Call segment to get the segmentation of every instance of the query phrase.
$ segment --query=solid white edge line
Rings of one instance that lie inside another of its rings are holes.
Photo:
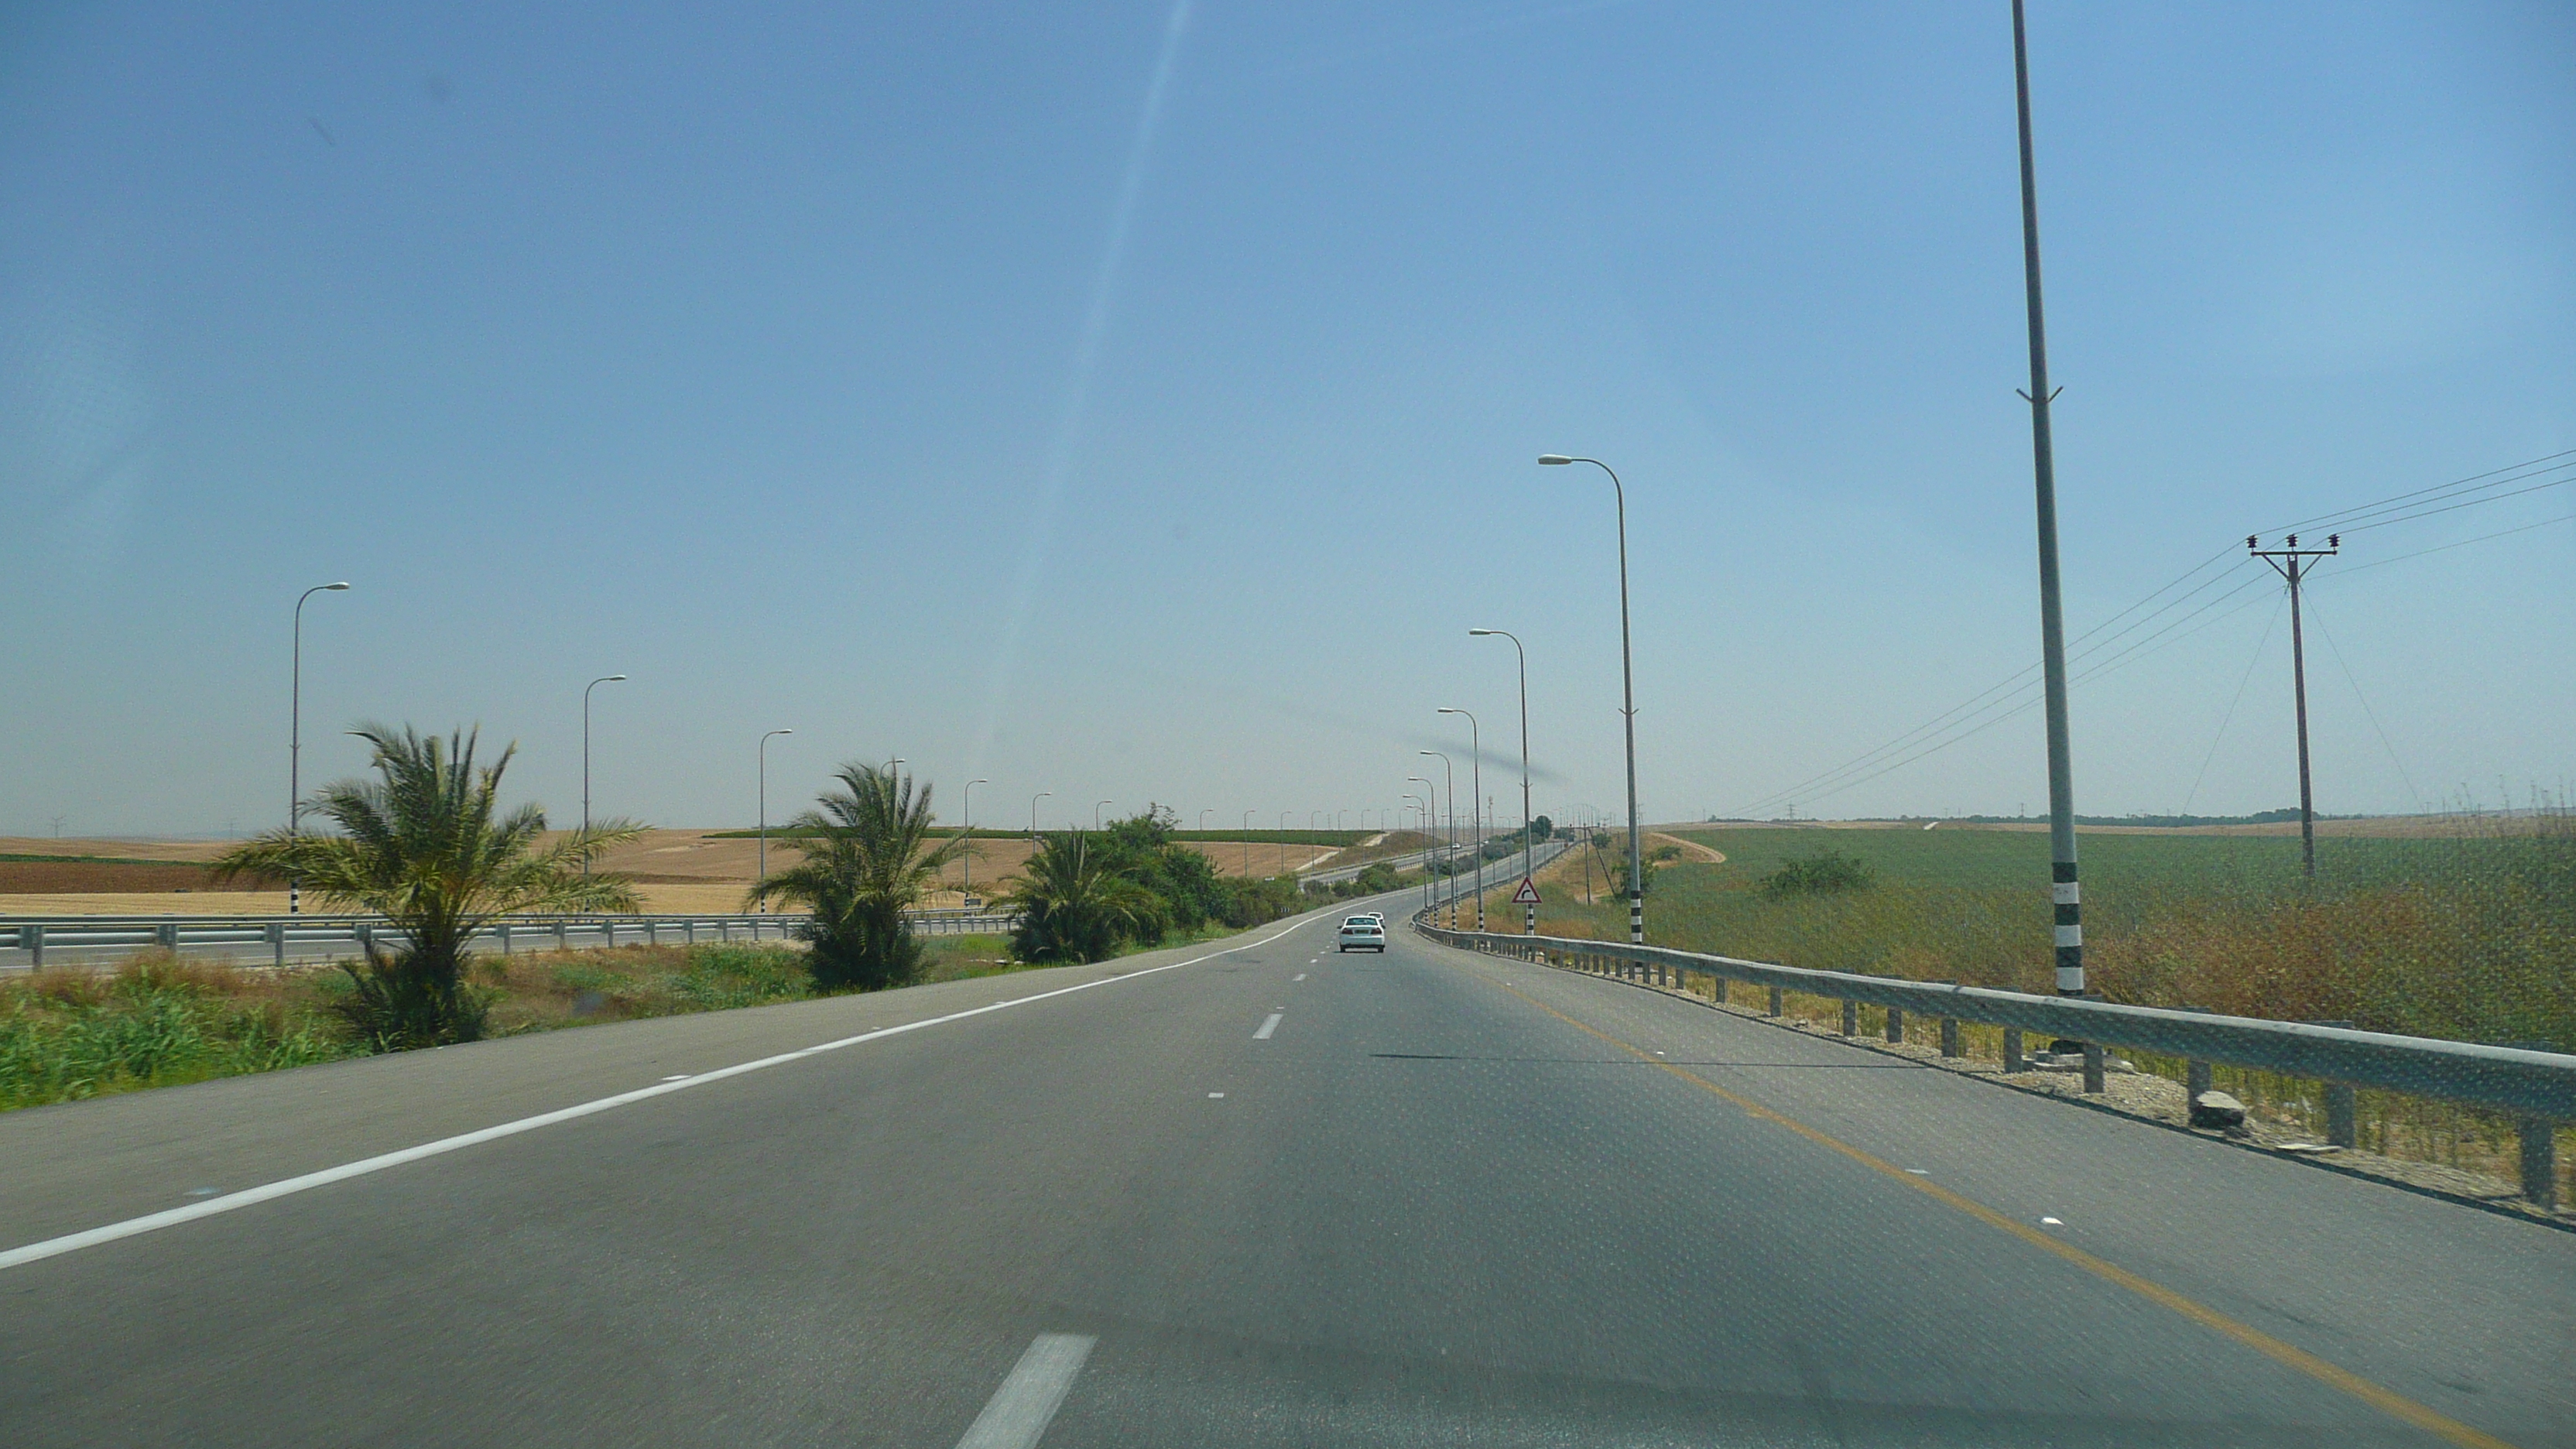
[[[1045,1332],[1036,1337],[957,1444],[959,1449],[1034,1449],[1054,1417],[1097,1341],[1091,1336]]]
[[[1270,1014],[1254,1034],[1253,1039],[1258,1041],[1269,1040],[1281,1022],[1284,1014],[1275,1012]]]
[[[1322,918],[1316,915],[1259,940],[1180,961],[1116,975],[944,1015],[891,1026],[595,1100],[370,1157],[167,1210],[0,1251],[0,1271],[224,1213],[630,1104],[884,1038],[1180,968],[1270,943]]]

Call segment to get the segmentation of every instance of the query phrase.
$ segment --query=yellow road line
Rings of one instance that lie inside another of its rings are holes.
[[[2411,1425],[2467,1449],[2515,1449],[2509,1443],[2456,1420],[2103,1259],[1770,1108],[1559,1011],[1508,984],[1488,977],[1488,982],[1584,1033],[1718,1096],[1755,1117],[1779,1125],[1812,1142],[2132,1292]]]

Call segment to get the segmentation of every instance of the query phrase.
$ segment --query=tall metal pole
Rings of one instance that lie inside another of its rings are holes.
[[[961,837],[964,843],[962,854],[963,872],[962,896],[968,901],[972,901],[971,876],[973,845],[971,807],[971,791],[976,784],[990,783],[988,779],[980,777],[967,782],[963,791],[962,807],[963,821]]]
[[[1518,669],[1521,736],[1521,778],[1524,800],[1522,831],[1524,838],[1524,880],[1530,880],[1534,873],[1534,834],[1531,823],[1533,819],[1528,768],[1526,666],[1525,647],[1511,631],[1470,628],[1470,636],[1498,636],[1507,638],[1515,645]],[[1535,905],[1525,909],[1525,933],[1535,934]]]
[[[1428,813],[1420,798],[1407,792],[1400,797],[1405,801],[1412,802],[1410,808],[1415,812],[1423,815],[1427,823]],[[1428,857],[1426,851],[1425,860],[1423,902],[1426,910],[1429,906],[1428,885],[1429,880]],[[1402,812],[1405,807],[1399,807],[1399,819],[1403,819]],[[1420,777],[1408,777],[1409,782]]]
[[[1279,851],[1280,875],[1290,875],[1286,862],[1287,846],[1286,836],[1288,831],[1287,821],[1291,812],[1283,809],[1280,813],[1280,832]]]
[[[1486,802],[1481,793],[1481,759],[1480,726],[1473,713],[1462,709],[1440,707],[1437,713],[1462,715],[1471,721],[1471,833],[1474,838],[1477,859],[1475,865],[1476,930],[1481,934],[1485,929],[1484,898],[1484,857],[1482,849],[1485,833]]]
[[[1439,757],[1444,765],[1445,794],[1448,801],[1447,814],[1447,853],[1445,860],[1449,868],[1444,878],[1444,885],[1448,886],[1447,898],[1449,907],[1450,929],[1457,929],[1457,900],[1454,885],[1454,857],[1457,839],[1454,802],[1454,767],[1444,752],[1419,749],[1418,754]]]
[[[765,784],[765,750],[767,738],[795,733],[792,729],[779,729],[764,733],[760,738],[756,751],[758,762],[758,830],[759,840],[757,878],[763,881],[767,879],[765,859],[766,845]],[[760,910],[765,914],[768,909],[768,897],[764,894],[760,901]]]
[[[2315,875],[2314,820],[2301,610],[2301,584],[2311,559],[2335,556],[2339,551],[2339,535],[2330,535],[2328,549],[2299,549],[2296,534],[2286,536],[2284,548],[2268,551],[2259,549],[2257,538],[2248,536],[2248,551],[2270,563],[2287,581],[2293,626],[2294,676],[2304,875],[2312,881]]]
[[[1252,879],[1251,870],[1251,841],[1253,809],[1247,809],[1244,813],[1244,837],[1243,844],[1244,866],[1243,872],[1247,880]]]
[[[2054,396],[2048,379],[2024,9],[2024,0],[2013,0],[2012,8],[2031,388],[2023,395],[2031,408],[2042,621],[2046,744],[2051,810],[2052,890],[2056,988],[2060,995],[2081,996],[2085,992],[2059,557],[2050,406]]]
[[[585,836],[590,828],[590,810],[591,798],[590,785],[591,693],[598,683],[623,681],[628,677],[621,674],[594,679],[585,688],[583,698],[582,801],[582,828]],[[590,874],[590,860],[586,854],[583,861],[583,875],[586,880]]]
[[[300,834],[300,624],[302,607],[312,593],[324,591],[346,591],[351,587],[349,583],[341,581],[309,588],[299,595],[293,614],[290,707],[290,793],[289,836]],[[289,915],[300,914],[300,877],[289,876]]]
[[[1629,900],[1632,944],[1644,944],[1642,897],[1643,883],[1634,732],[1633,673],[1630,640],[1630,613],[1624,518],[1624,488],[1614,470],[1598,459],[1550,454],[1537,460],[1544,465],[1565,465],[1583,461],[1601,468],[1613,481],[1617,512],[1622,635],[1623,711],[1625,730],[1628,807]]]
[[[1031,807],[1031,821],[1029,837],[1034,844],[1038,838],[1037,815],[1037,801],[1051,796],[1052,791],[1042,791],[1032,796]]]
[[[1408,776],[1407,783],[1424,783],[1428,800],[1424,803],[1422,812],[1426,839],[1436,839],[1438,793],[1435,783],[1426,777]],[[1431,866],[1433,851],[1427,844],[1422,854],[1426,912],[1436,909],[1437,901],[1431,886],[1432,877]]]
[[[1113,801],[1105,799],[1095,803],[1095,832],[1102,828],[1101,809]]]

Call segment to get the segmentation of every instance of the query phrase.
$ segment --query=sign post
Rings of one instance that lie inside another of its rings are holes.
[[[1511,899],[1525,908],[1525,934],[1535,935],[1535,907],[1540,901],[1540,896],[1532,878],[1525,875]]]

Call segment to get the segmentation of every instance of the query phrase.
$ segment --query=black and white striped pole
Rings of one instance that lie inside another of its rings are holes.
[[[2080,898],[2076,847],[2050,407],[2053,400],[2047,369],[2040,250],[2023,0],[2012,4],[2031,388],[2023,395],[2032,411],[2037,534],[2042,616],[2046,748],[2049,779],[2053,924],[2056,990],[2062,996],[2085,995]],[[2087,1091],[2100,1091],[2096,1049],[2076,1042],[2056,1042],[2056,1051],[2084,1050]]]

